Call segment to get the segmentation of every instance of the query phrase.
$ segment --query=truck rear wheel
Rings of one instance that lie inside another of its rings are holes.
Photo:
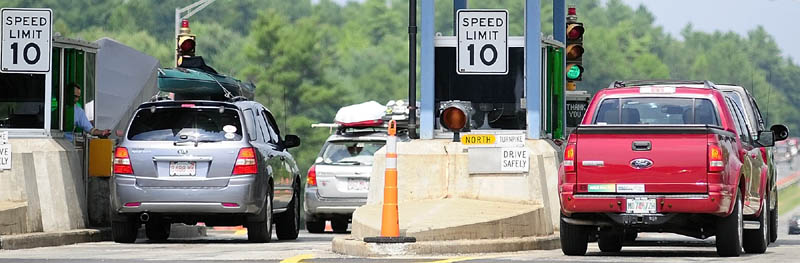
[[[760,225],[759,229],[748,230],[744,230],[744,242],[743,246],[746,253],[755,253],[760,254],[765,252],[769,243],[770,236],[769,225],[769,214],[770,214],[768,206],[768,194],[766,199],[762,200],[762,211],[758,217],[758,221]]]
[[[623,238],[622,229],[602,228],[599,234],[598,246],[602,252],[621,252]]]
[[[743,223],[742,204],[741,191],[739,191],[735,198],[735,204],[732,213],[726,217],[720,218],[716,227],[716,251],[719,256],[728,257],[738,257],[742,252],[743,230]]]
[[[564,221],[564,216],[561,214],[560,225],[560,239],[562,251],[564,255],[577,256],[585,255],[588,244],[588,227],[579,225],[573,225]]]

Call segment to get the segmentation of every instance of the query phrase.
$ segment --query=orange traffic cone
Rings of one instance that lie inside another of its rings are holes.
[[[396,120],[389,121],[388,134],[386,141],[386,159],[384,185],[384,200],[382,209],[381,236],[377,237],[368,237],[364,238],[364,242],[377,243],[397,243],[414,242],[417,240],[413,237],[404,237],[399,235],[399,222],[398,199],[397,177],[398,175],[397,167],[396,136]]]
[[[324,232],[333,232],[332,225],[331,227],[331,222],[329,221],[325,221],[325,225]]]

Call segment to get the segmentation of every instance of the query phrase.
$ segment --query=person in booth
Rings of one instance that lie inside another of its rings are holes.
[[[74,111],[74,120],[73,131],[65,133],[65,138],[70,141],[74,141],[74,131],[78,127],[92,135],[102,137],[108,137],[111,133],[109,129],[101,130],[95,129],[92,124],[88,119],[86,113],[78,104],[80,100],[82,91],[80,86],[74,83],[69,83],[66,90],[72,89],[74,93],[73,99]]]

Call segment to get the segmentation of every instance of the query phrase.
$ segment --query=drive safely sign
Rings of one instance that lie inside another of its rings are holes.
[[[457,18],[457,57],[456,70],[458,74],[504,75],[508,73],[508,61],[507,57],[508,51],[508,14],[507,10],[493,10],[465,9],[458,11]]]
[[[501,167],[501,171],[506,172],[529,172],[529,156],[528,149],[524,147],[514,147],[512,148],[502,148]]]

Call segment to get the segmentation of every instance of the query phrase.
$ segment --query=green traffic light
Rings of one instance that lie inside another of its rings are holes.
[[[569,69],[566,75],[568,80],[569,79],[572,80],[577,79],[581,76],[582,72],[582,68],[580,66],[576,65],[572,65]]]

